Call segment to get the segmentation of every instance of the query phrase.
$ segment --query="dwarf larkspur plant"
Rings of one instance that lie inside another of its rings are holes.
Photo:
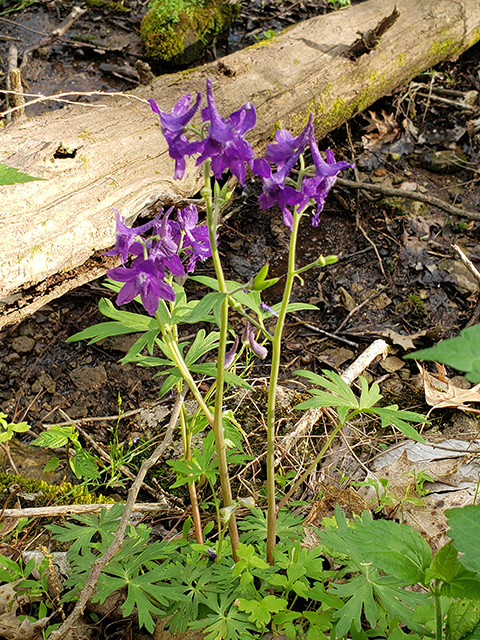
[[[324,160],[316,143],[312,115],[298,136],[279,129],[263,158],[256,158],[245,136],[256,124],[255,106],[249,102],[227,117],[220,116],[215,100],[211,80],[207,80],[205,107],[201,93],[181,97],[170,112],[162,111],[153,99],[149,101],[167,143],[176,179],[183,179],[190,156],[204,169],[204,185],[201,191],[206,222],[199,223],[200,201],[175,212],[171,207],[140,227],[131,228],[117,211],[117,245],[109,254],[120,256],[122,266],[109,270],[107,286],[116,292],[118,306],[134,301],[142,305],[148,315],[118,309],[106,298],[100,302],[100,311],[111,320],[81,332],[69,340],[89,339],[93,343],[107,336],[141,332],[140,336],[121,362],[158,367],[163,379],[160,396],[175,388],[181,394],[186,385],[199,406],[189,412],[184,402],[179,417],[184,459],[168,461],[178,476],[174,486],[188,485],[193,517],[184,524],[185,539],[192,520],[197,542],[159,547],[137,561],[121,552],[101,580],[99,593],[102,600],[114,589],[129,584],[126,608],[129,613],[136,602],[144,624],[151,630],[153,614],[171,616],[170,629],[204,628],[208,639],[256,637],[268,628],[283,631],[292,639],[307,632],[309,640],[320,637],[334,627],[349,594],[336,597],[325,582],[331,575],[322,569],[321,550],[309,553],[300,548],[298,522],[287,512],[280,510],[303,477],[297,480],[277,505],[275,479],[275,408],[283,329],[287,312],[317,307],[289,301],[294,283],[307,270],[335,263],[336,256],[321,257],[300,268],[295,263],[300,220],[310,215],[313,227],[318,225],[325,201],[338,173],[353,166],[345,161],[337,162],[329,149]],[[278,204],[291,237],[282,302],[269,306],[262,299],[262,292],[280,281],[279,277],[269,278],[267,264],[248,282],[226,281],[217,245],[221,209],[233,194],[225,173],[230,172],[244,186],[248,169],[259,177],[263,186],[258,205],[264,209]],[[243,464],[249,459],[243,451],[241,426],[223,404],[226,384],[251,388],[241,370],[242,355],[271,361],[267,416],[267,512],[258,511],[252,498],[232,497],[228,465]],[[327,391],[313,391],[313,398],[299,407],[326,406],[336,407],[340,420],[316,462],[320,460],[343,424],[360,413],[369,414],[421,441],[408,421],[423,422],[423,417],[411,412],[399,412],[397,406],[378,408],[379,388],[363,381],[360,400],[339,377],[327,371],[323,377],[301,372]],[[217,517],[216,540],[207,539],[214,523],[202,527],[196,485],[206,481],[210,487]],[[187,276],[210,289],[200,300],[190,300],[176,278]],[[216,328],[208,333],[202,327],[191,342],[181,341],[178,325],[201,322]],[[216,278],[194,274],[198,262],[211,257]],[[244,319],[243,335],[235,334],[229,323],[230,309]],[[86,543],[84,559],[72,560],[84,574],[94,558]],[[254,512],[240,523],[240,537],[235,516],[239,506],[248,506]],[[210,377],[211,383],[206,394],[201,394],[196,376]],[[399,626],[385,614],[380,622],[382,630]],[[300,612],[292,609],[299,598],[313,602]],[[207,429],[200,448],[192,444],[193,436]],[[215,481],[220,478],[223,506],[216,496]],[[163,567],[164,573],[153,562],[157,550]],[[307,164],[305,153],[309,147],[313,163]],[[275,326],[273,333],[266,327],[266,319]],[[362,606],[352,618],[356,624]],[[277,528],[277,512],[282,514]]]

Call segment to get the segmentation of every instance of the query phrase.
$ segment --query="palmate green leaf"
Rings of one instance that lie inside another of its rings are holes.
[[[353,410],[358,408],[358,401],[355,395],[348,385],[344,382],[340,376],[332,371],[326,370],[322,370],[323,376],[307,371],[301,370],[294,373],[310,380],[314,384],[318,385],[339,396],[343,401],[338,405],[343,406],[351,406]]]
[[[188,314],[182,316],[181,321],[188,324],[195,324],[207,320],[210,312],[216,307],[220,307],[225,299],[226,294],[215,292],[210,292],[203,297],[191,310]]]
[[[416,608],[428,601],[428,594],[411,592],[403,589],[401,584],[392,576],[379,576],[376,570],[367,565],[363,568],[363,572],[343,584],[335,584],[332,590],[339,597],[343,599],[348,598],[344,606],[335,612],[331,618],[339,620],[336,627],[336,638],[345,636],[350,630],[352,623],[357,631],[361,631],[362,613],[373,629],[382,616],[382,611],[376,601],[382,603],[389,615],[398,619],[411,630],[424,636],[434,637],[433,633],[429,631],[422,625],[412,620],[412,615]]]
[[[90,543],[95,536],[99,536],[106,550],[110,544],[124,510],[124,505],[116,502],[111,509],[102,508],[101,513],[97,514],[71,515],[70,518],[79,522],[81,524],[77,524],[69,520],[63,525],[47,525],[46,528],[52,532],[54,539],[64,542],[72,542],[67,555],[70,563],[75,564],[75,559],[79,552],[89,551],[89,547]]]
[[[381,420],[382,427],[388,427],[391,423],[408,438],[410,438],[420,443],[425,444],[425,440],[418,433],[406,420],[423,424],[428,422],[427,418],[420,414],[414,412],[399,410],[396,405],[390,405],[392,406],[382,408],[376,407],[370,410],[366,410],[365,413],[373,413],[379,416]]]
[[[289,303],[287,306],[287,313],[305,310],[318,310],[318,306],[306,303],[300,303],[294,302],[296,303]],[[281,308],[282,303],[278,303],[274,305],[273,304],[272,309],[278,314]]]
[[[104,322],[90,327],[75,334],[66,339],[66,342],[73,342],[83,340],[89,340],[89,344],[93,344],[105,338],[118,335],[122,335],[131,333],[135,333],[139,330],[137,329],[125,326],[118,322]]]
[[[87,479],[92,480],[100,477],[100,475],[95,459],[90,453],[83,449],[78,449],[73,456],[69,459],[70,466],[73,472],[78,479]]]
[[[27,174],[21,172],[16,168],[8,166],[0,162],[0,186],[8,185],[21,184],[33,181],[47,180],[44,178],[34,177]]]
[[[480,640],[480,621],[469,634],[468,632],[463,638],[463,640]]]
[[[431,548],[417,530],[390,520],[375,520],[362,518],[356,521],[356,526],[348,531],[348,541],[361,552],[365,561],[386,573],[392,575],[405,585],[410,585],[423,582],[426,569],[430,566],[432,558]]]
[[[480,505],[468,505],[464,507],[456,509],[450,509],[445,512],[450,528],[447,534],[453,541],[456,549],[463,554],[460,558],[461,564],[469,570],[480,575]]]
[[[441,341],[433,347],[408,354],[404,358],[408,359],[433,360],[450,366],[460,371],[467,372],[465,377],[470,381],[474,383],[480,383],[480,324],[467,328],[461,331],[460,336]]]
[[[447,618],[447,629],[446,640],[459,640],[474,630],[480,620],[480,602],[469,600],[452,601],[448,611]]]
[[[189,370],[194,373],[198,373],[198,374],[212,377],[216,378],[217,369],[217,365],[214,363],[206,363],[201,365],[189,365]],[[253,387],[241,377],[236,375],[231,372],[225,371],[224,374],[224,378],[226,383],[233,386],[238,386],[252,391]]]
[[[140,354],[142,350],[146,347],[150,356],[152,355],[155,342],[155,340],[160,332],[160,329],[157,327],[147,331],[142,335],[139,338],[130,348],[127,353],[123,358],[119,360],[119,363],[123,365],[129,362],[134,361],[136,357]]]
[[[205,330],[201,329],[197,334],[193,343],[185,356],[185,363],[189,366],[195,363],[199,358],[213,349],[218,347],[219,337],[219,332],[210,332],[207,336]]]
[[[288,603],[287,599],[279,598],[273,595],[266,595],[260,600],[251,600],[243,598],[239,598],[237,604],[240,611],[245,611],[249,616],[249,621],[254,622],[258,629],[264,630],[266,625],[270,622],[273,613],[277,613],[286,609]]]
[[[250,621],[245,613],[239,611],[233,603],[235,599],[235,593],[227,592],[218,594],[217,593],[199,594],[199,600],[212,611],[204,619],[193,622],[189,624],[189,628],[194,629],[203,629],[204,636],[204,640],[242,640],[245,638],[258,637],[257,627]]]
[[[361,393],[359,401],[359,407],[361,411],[366,408],[370,408],[377,404],[377,402],[383,398],[379,391],[379,384],[373,383],[369,388],[368,384],[366,380],[363,376],[359,376],[359,380],[361,384]]]
[[[452,541],[451,541],[438,550],[432,562],[431,567],[427,570],[424,584],[429,584],[431,580],[437,579],[442,581],[441,590],[441,595],[453,598],[472,599],[476,599],[480,601],[480,583],[477,579],[475,573],[470,571],[463,566],[458,558],[458,552],[454,546]]]

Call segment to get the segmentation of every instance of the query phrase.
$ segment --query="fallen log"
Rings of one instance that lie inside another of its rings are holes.
[[[132,224],[137,217],[156,213],[160,207],[181,202],[197,192],[202,175],[190,161],[183,182],[173,182],[173,165],[160,132],[158,120],[145,101],[153,97],[162,109],[169,111],[182,94],[204,90],[206,76],[214,82],[215,97],[221,113],[228,114],[250,99],[257,106],[257,126],[248,138],[257,152],[262,150],[277,125],[298,133],[312,110],[317,136],[321,137],[379,99],[401,87],[418,74],[443,60],[460,54],[480,39],[480,0],[368,0],[349,9],[314,18],[286,30],[278,36],[194,70],[160,77],[147,87],[139,88],[130,96],[105,98],[102,107],[70,106],[28,121],[24,119],[8,126],[1,136],[2,161],[44,181],[0,187],[0,298],[7,298],[0,321],[0,328],[23,317],[69,289],[98,276],[107,269],[101,254],[115,242],[114,207]],[[379,24],[394,13],[395,5],[398,14],[385,31]],[[68,149],[71,154],[58,154],[59,148]],[[359,48],[359,31],[365,47]]]

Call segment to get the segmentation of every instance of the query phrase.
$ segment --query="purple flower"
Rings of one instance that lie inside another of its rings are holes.
[[[179,224],[169,220],[169,215],[173,210],[173,206],[163,214],[163,208],[155,219],[153,229],[154,235],[159,237],[153,241],[151,247],[149,247],[149,258],[153,260],[159,268],[167,267],[174,276],[182,276],[186,274],[178,254],[179,248]]]
[[[305,204],[312,198],[317,204],[317,208],[312,220],[312,224],[314,227],[318,226],[320,219],[320,215],[323,209],[326,198],[329,192],[336,180],[337,176],[340,171],[355,166],[344,161],[335,162],[335,158],[333,152],[327,148],[326,153],[326,162],[321,156],[315,138],[313,129],[310,134],[310,147],[314,163],[316,169],[316,173],[314,177],[304,179],[302,185],[302,192],[305,197]]]
[[[235,175],[241,184],[245,185],[245,163],[251,165],[253,158],[253,151],[250,145],[242,137],[255,126],[256,120],[255,106],[249,101],[226,120],[220,116],[214,100],[211,80],[207,79],[207,106],[202,111],[202,118],[204,122],[209,122],[208,137],[201,144],[200,156],[197,160],[197,166],[211,157],[211,167],[215,178],[220,179],[224,171],[229,170]]]
[[[304,200],[302,194],[292,187],[285,184],[285,180],[290,170],[286,165],[279,171],[273,174],[271,168],[264,159],[255,159],[253,163],[253,172],[261,178],[263,186],[263,192],[259,198],[259,205],[261,209],[269,208],[278,203],[283,213],[283,221],[288,228],[293,232],[293,216],[288,207],[297,205]]]
[[[183,239],[182,248],[185,248],[191,257],[187,265],[187,272],[193,272],[197,261],[206,259],[212,255],[208,231],[208,227],[204,225],[197,226],[198,218],[198,213],[196,207],[191,204],[177,213],[177,217],[179,228],[183,233]]]
[[[294,138],[288,130],[283,129],[281,130],[277,130],[275,134],[276,143],[268,144],[266,149],[265,158],[269,163],[277,165],[279,171],[300,148],[302,153],[306,143],[305,129],[299,136]],[[307,127],[311,124],[312,118],[310,118]]]
[[[164,273],[158,269],[154,262],[150,260],[145,260],[129,268],[124,267],[120,267],[108,270],[107,276],[113,280],[126,283],[119,292],[116,300],[118,305],[125,304],[132,301],[136,296],[140,295],[143,306],[149,315],[154,316],[158,308],[160,299],[174,301],[175,299],[175,294],[171,286],[163,281]]]
[[[114,209],[116,216],[116,225],[117,229],[116,244],[115,248],[110,251],[105,253],[104,255],[120,255],[123,265],[128,259],[129,254],[141,255],[143,252],[143,248],[138,239],[141,235],[153,227],[154,223],[154,219],[143,225],[132,228],[126,226],[125,219],[121,217],[118,211]]]
[[[251,349],[256,356],[262,359],[266,359],[268,352],[266,348],[255,341],[255,335],[254,330],[250,328],[250,324],[247,320],[242,338],[244,342],[248,342]]]
[[[285,134],[280,135],[280,140],[285,139],[286,143],[281,147],[281,154],[274,144],[268,146],[274,147],[274,153],[280,161],[281,167],[274,175],[266,159],[256,159],[253,164],[253,172],[261,178],[263,185],[263,192],[259,199],[260,209],[268,208],[277,203],[281,208],[283,213],[283,222],[293,232],[293,216],[288,207],[298,205],[305,201],[305,195],[285,183],[286,179],[298,160],[305,147],[308,136],[312,130],[312,121],[313,117],[311,113],[308,122],[302,133],[291,142]],[[287,158],[287,150],[292,150],[291,156]]]
[[[162,131],[168,144],[170,157],[175,160],[175,166],[174,179],[182,179],[184,175],[186,166],[185,156],[190,156],[199,151],[199,142],[190,142],[184,134],[184,129],[193,117],[199,108],[202,100],[201,92],[197,92],[197,97],[194,105],[190,108],[191,94],[184,95],[174,106],[171,113],[161,112],[154,99],[147,100],[153,111],[159,115],[161,124]]]
[[[218,556],[217,555],[213,549],[209,548],[207,548],[207,552],[211,560],[216,560]]]
[[[233,362],[236,354],[237,346],[238,348],[239,339],[238,335],[236,335],[235,340],[233,344],[232,349],[226,353],[225,357],[224,368],[225,370],[229,368]]]
[[[260,301],[260,307],[262,310],[275,316],[278,317],[278,315],[274,310],[274,309],[269,306],[262,301],[261,303]]]

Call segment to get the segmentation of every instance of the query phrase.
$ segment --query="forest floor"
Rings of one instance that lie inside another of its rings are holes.
[[[356,180],[437,197],[465,211],[465,215],[453,215],[419,201],[334,186],[316,229],[305,218],[299,241],[299,267],[322,255],[339,254],[337,264],[308,274],[303,284],[296,283],[292,300],[314,303],[319,309],[290,315],[286,328],[280,383],[288,393],[303,391],[293,372],[299,369],[343,371],[375,338],[384,338],[392,346],[386,359],[377,358],[364,373],[368,380],[378,382],[389,404],[425,413],[429,410],[416,361],[401,359],[405,353],[457,335],[461,329],[480,322],[479,284],[457,257],[452,245],[459,244],[475,265],[480,263],[480,223],[467,215],[480,209],[479,168],[480,146],[480,48],[478,44],[454,62],[446,62],[422,75],[396,95],[386,97],[320,142],[320,149],[332,148],[337,158],[356,162]],[[5,456],[2,470],[54,482],[62,478],[63,472],[44,476],[43,467],[51,454],[29,446],[32,436],[46,425],[75,422],[87,435],[79,438],[88,449],[88,436],[109,455],[113,441],[126,452],[161,435],[170,414],[170,399],[157,400],[162,378],[154,378],[155,370],[117,363],[133,342],[124,337],[89,346],[86,342],[66,343],[67,337],[104,319],[98,311],[99,298],[114,296],[96,280],[50,303],[20,325],[10,327],[0,335],[0,408],[13,422],[27,421],[33,432],[11,445],[11,461]],[[130,0],[130,13],[115,14],[106,9],[92,9],[72,27],[72,34],[95,33],[98,50],[56,43],[46,58],[32,58],[24,78],[31,93],[52,94],[59,90],[127,90],[136,85],[124,72],[143,56],[138,30],[147,6],[136,0]],[[244,188],[238,187],[224,212],[219,240],[228,278],[246,282],[267,262],[272,278],[285,272],[289,235],[278,210],[258,209],[259,181],[250,177]],[[277,30],[330,9],[325,2],[256,1],[243,3],[241,16],[228,33],[207,50],[197,64],[249,44],[271,28]],[[269,363],[255,361],[248,378],[259,391],[242,415],[245,399],[232,395],[231,403],[250,438],[253,454],[260,456],[264,425],[264,389]],[[435,410],[424,436],[473,440],[480,426],[475,416],[450,409]],[[69,9],[55,3],[37,3],[4,18],[48,34]],[[376,454],[401,439],[390,431],[370,430],[353,442],[360,464],[352,476]],[[299,445],[282,464],[284,478],[319,449],[328,423],[316,424],[310,435],[308,453]],[[159,539],[179,523],[177,513],[188,506],[184,494],[177,494],[171,515],[148,519]],[[130,482],[119,474],[113,481],[106,471],[96,489],[117,499],[124,498]],[[167,490],[173,479],[163,468],[149,479],[151,490],[141,497],[146,500]],[[0,19],[0,32],[21,38],[24,47],[40,36]],[[279,437],[292,428],[301,414],[288,405],[279,418]],[[263,478],[262,466],[239,479],[238,487],[253,486]],[[266,302],[273,305],[281,300],[281,282],[267,292]],[[314,499],[319,485],[312,481],[296,497]],[[450,369],[447,374],[458,388],[470,386],[466,379]],[[197,268],[198,274],[213,275],[213,266],[207,261]],[[242,333],[242,319],[232,316],[232,326]],[[201,291],[192,281],[186,285],[194,297]],[[117,421],[121,396],[123,416]],[[34,107],[31,117],[46,107]],[[156,74],[168,70],[152,66]],[[135,461],[146,456],[144,448]]]

